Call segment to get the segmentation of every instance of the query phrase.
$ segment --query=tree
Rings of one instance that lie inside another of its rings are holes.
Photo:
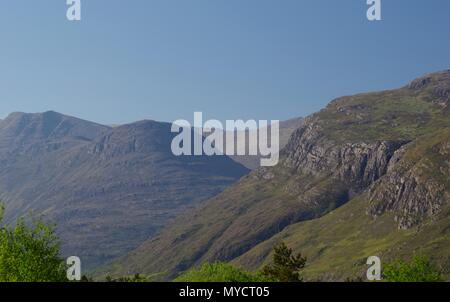
[[[19,219],[14,227],[4,225],[0,227],[0,282],[60,282],[67,281],[66,274],[66,267],[63,261],[59,256],[60,251],[57,237],[55,236],[53,228],[47,226],[40,220],[32,219],[30,224],[25,223],[24,219]],[[4,207],[0,205],[0,224],[1,226],[4,211]]]
[[[442,276],[440,271],[433,265],[429,259],[423,256],[415,256],[410,262],[406,262],[401,260],[397,260],[385,265],[383,272],[384,279],[389,282],[437,282],[442,281]]]
[[[299,271],[304,268],[307,260],[304,256],[303,258],[301,254],[293,255],[293,250],[287,247],[285,243],[282,242],[274,248],[273,263],[272,265],[268,265],[263,268],[262,273],[263,275],[281,282],[299,282],[303,281],[300,275]]]

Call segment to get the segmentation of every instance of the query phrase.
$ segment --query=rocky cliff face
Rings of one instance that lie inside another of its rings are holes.
[[[332,176],[349,185],[352,190],[356,192],[363,190],[386,173],[390,161],[396,150],[408,142],[404,140],[392,141],[383,141],[337,144],[333,141],[321,136],[321,129],[313,123],[301,128],[293,135],[289,144],[284,151],[286,157],[283,163],[285,167],[292,168],[300,172],[315,175],[324,174]]]
[[[383,263],[401,258],[409,259],[414,254],[426,255],[450,277],[449,235],[450,195],[450,126],[404,145],[396,151],[389,161],[386,173],[371,185],[369,190],[357,196],[335,210],[317,219],[299,222],[290,226],[268,240],[264,241],[233,261],[234,263],[249,269],[258,269],[272,260],[271,253],[274,245],[282,241],[297,252],[301,252],[308,257],[308,264],[303,272],[305,279],[318,280],[344,281],[348,278],[365,277],[367,266],[365,265],[367,257],[377,255],[382,259]]]
[[[420,141],[408,145],[397,151],[394,157],[389,164],[387,175],[374,185],[370,190],[370,205],[367,212],[374,217],[378,217],[386,212],[394,212],[399,229],[408,229],[419,224],[426,219],[435,217],[440,211],[443,205],[450,202],[449,180],[450,178],[450,139],[444,136],[444,140],[432,145],[427,149],[426,155],[418,159],[414,156],[420,152],[416,146]],[[408,157],[408,152],[412,155]]]
[[[448,189],[440,179],[424,176],[423,167],[429,164],[422,158],[417,163],[404,159],[407,149],[415,147],[406,140],[351,143],[339,145],[321,135],[320,127],[313,124],[308,124],[296,131],[284,152],[286,156],[283,163],[286,167],[295,169],[299,173],[307,173],[313,176],[326,175],[341,181],[341,187],[348,186],[349,199],[370,187],[370,206],[367,212],[374,217],[380,216],[388,211],[394,212],[396,220],[400,229],[408,229],[429,217],[433,217],[440,211],[442,204],[450,200]],[[448,175],[449,151],[448,142],[440,144],[430,151],[444,158],[438,166],[440,171],[434,171],[435,176],[441,174],[444,179]],[[270,178],[271,172],[263,173],[263,178]],[[415,87],[420,84],[423,80],[413,86]],[[381,181],[374,183],[382,177]]]

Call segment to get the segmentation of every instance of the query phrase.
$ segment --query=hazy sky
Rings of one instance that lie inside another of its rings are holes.
[[[82,0],[82,22],[67,22],[65,0],[0,0],[0,119],[14,111],[37,112],[52,110],[103,123],[124,123],[146,118],[169,121],[180,118],[191,119],[194,111],[203,111],[207,118],[228,119],[285,119],[309,114],[320,109],[335,97],[360,92],[398,87],[421,74],[450,68],[450,0],[383,0],[382,22],[370,23],[366,18],[366,0],[110,0]]]

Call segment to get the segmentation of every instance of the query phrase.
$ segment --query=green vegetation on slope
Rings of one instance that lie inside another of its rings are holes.
[[[206,263],[198,268],[190,270],[183,274],[179,277],[174,280],[176,282],[270,282],[274,280],[260,274],[254,274],[237,268],[229,264],[225,263],[214,263],[212,264]]]
[[[397,220],[395,222],[396,210],[388,211],[377,217],[373,217],[367,214],[367,210],[370,205],[368,191],[353,199],[343,206],[320,218],[295,224],[290,226],[272,238],[258,245],[234,261],[238,265],[252,269],[257,269],[270,262],[272,247],[280,241],[284,241],[296,251],[302,251],[309,259],[304,271],[307,279],[344,280],[348,278],[364,276],[367,267],[365,261],[370,256],[380,256],[384,263],[396,258],[407,259],[416,254],[429,256],[433,262],[437,263],[448,280],[450,273],[450,256],[448,252],[450,248],[450,235],[449,222],[450,206],[448,196],[444,201],[438,214],[427,218],[420,224],[406,230],[399,230]],[[450,159],[449,154],[444,152],[442,146],[450,146],[450,128],[439,131],[435,134],[424,136],[408,147],[403,159],[398,165],[405,174],[413,169],[417,182],[430,183],[437,182],[447,184],[450,178],[450,171],[448,163]],[[380,190],[386,194],[386,185],[383,178],[374,185],[373,191]]]
[[[322,128],[325,135],[337,143],[364,140],[396,140],[401,139],[412,140],[419,136],[450,126],[449,108],[446,104],[449,94],[450,72],[446,71],[427,75],[414,81],[407,86],[400,89],[371,93],[360,94],[352,96],[339,98],[330,103],[326,108],[315,114],[312,118]]]
[[[287,247],[283,242],[274,247],[273,263],[264,267],[259,273],[252,273],[235,267],[228,263],[221,263],[217,262],[212,264],[206,263],[197,268],[192,269],[184,273],[174,281],[178,282],[301,282],[300,270],[304,268],[307,260],[300,254],[294,255],[293,250]]]
[[[383,273],[384,279],[389,282],[437,282],[442,281],[441,273],[426,257],[420,256],[415,256],[410,262],[406,262],[401,260],[397,260],[387,264],[384,268]]]
[[[443,212],[439,220],[435,222],[429,222],[420,228],[398,231],[392,215],[385,215],[374,220],[368,217],[365,212],[366,201],[362,195],[333,212],[316,220],[302,222],[289,227],[285,230],[271,239],[260,244],[232,262],[240,266],[256,270],[266,264],[270,263],[270,257],[273,246],[282,240],[286,242],[297,251],[301,251],[309,258],[308,263],[304,270],[304,276],[306,280],[344,280],[355,277],[364,277],[367,269],[366,261],[369,256],[380,256],[383,262],[398,258],[407,259],[415,253],[428,255],[449,278],[450,257],[447,252],[450,248],[450,238],[448,228],[448,221],[449,209]]]
[[[14,227],[5,225],[0,228],[0,282],[62,282],[67,281],[66,274],[66,268],[61,258],[59,258],[59,246],[58,241],[51,228],[47,226],[41,221],[33,221],[33,225],[30,227],[26,225],[23,219],[20,219]],[[3,207],[0,210],[0,224],[2,221]]]

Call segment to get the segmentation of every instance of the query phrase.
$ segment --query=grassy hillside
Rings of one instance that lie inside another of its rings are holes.
[[[428,255],[450,278],[450,228],[449,224],[450,204],[450,128],[434,134],[421,137],[414,143],[407,147],[406,153],[399,165],[409,168],[404,170],[403,176],[410,171],[414,171],[415,177],[421,181],[429,183],[436,182],[445,186],[442,200],[439,211],[436,215],[428,217],[420,224],[409,229],[399,230],[395,210],[389,211],[379,216],[375,217],[368,215],[367,210],[371,204],[370,192],[366,192],[353,199],[343,206],[318,219],[298,223],[290,226],[272,238],[258,245],[234,261],[238,265],[255,270],[270,261],[270,254],[274,245],[281,241],[285,242],[296,251],[301,252],[308,257],[308,264],[305,270],[305,275],[307,279],[336,280],[345,280],[346,278],[363,277],[367,269],[366,260],[370,255],[379,256],[384,263],[396,258],[410,258],[414,255]],[[385,190],[385,178],[375,183],[371,191]]]
[[[339,98],[333,101],[324,109],[312,116],[311,120],[320,126],[324,135],[328,138],[338,143],[366,140],[396,140],[401,139],[412,140],[419,136],[442,128],[450,126],[449,116],[450,112],[449,102],[450,90],[450,71],[445,71],[424,76],[413,81],[408,85],[400,89],[371,93],[360,94],[353,96]]]

